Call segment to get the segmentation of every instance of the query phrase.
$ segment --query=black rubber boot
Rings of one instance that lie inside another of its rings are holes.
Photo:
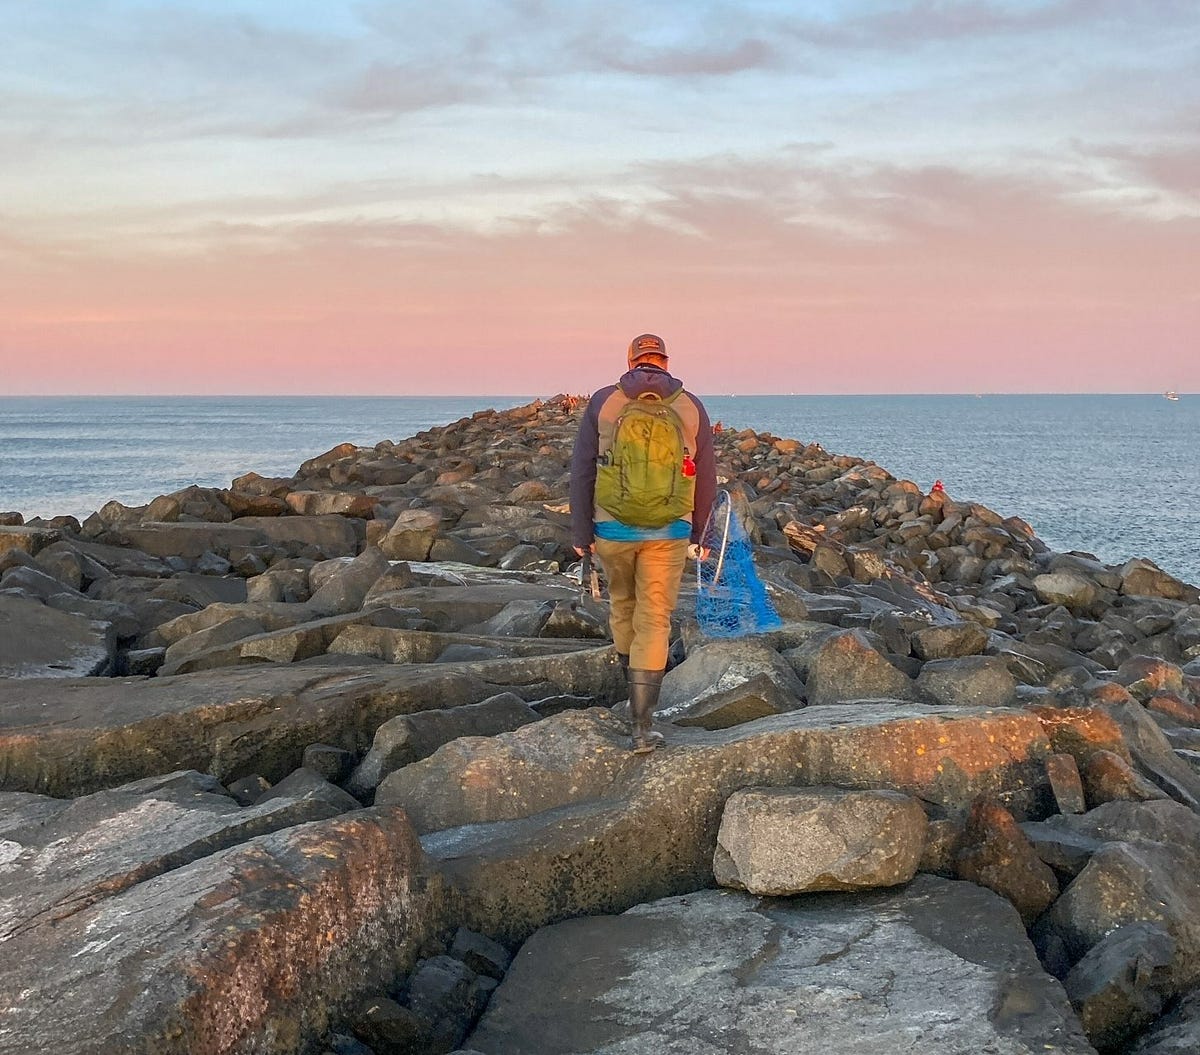
[[[627,672],[630,696],[630,711],[632,723],[631,750],[638,754],[651,753],[665,742],[663,735],[652,730],[652,717],[660,695],[664,671],[654,671],[632,668]]]

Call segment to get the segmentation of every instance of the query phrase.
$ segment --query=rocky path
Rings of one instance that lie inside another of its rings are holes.
[[[668,747],[647,758],[628,753],[622,677],[606,639],[605,612],[570,577],[566,466],[580,408],[562,396],[364,449],[345,444],[304,464],[293,478],[238,477],[228,490],[191,488],[133,510],[112,502],[82,523],[0,515],[0,1053],[504,1052],[1128,1052],[1169,1055],[1200,1050],[1200,594],[1142,559],[1107,567],[1085,553],[1051,553],[1023,521],[897,480],[877,465],[753,431],[717,435],[719,469],[741,513],[782,628],[740,641],[705,640],[684,597],[658,718]]]

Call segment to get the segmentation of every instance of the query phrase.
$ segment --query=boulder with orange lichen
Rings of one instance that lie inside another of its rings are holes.
[[[1038,716],[1056,753],[1070,754],[1081,768],[1096,751],[1114,752],[1129,761],[1129,756],[1120,727],[1110,714],[1098,708],[1059,708],[1044,706],[1036,706],[1028,709]]]
[[[975,803],[968,814],[964,834],[954,859],[954,867],[959,877],[987,887],[1009,900],[1029,925],[1059,896],[1059,884],[1052,870],[1040,858],[1010,812],[994,802],[980,800]]]
[[[413,832],[401,810],[375,809],[265,835],[98,899],[68,917],[30,927],[8,941],[0,972],[0,1054],[23,1055],[33,1050],[86,1055],[132,1055],[152,1051],[161,1055],[280,1055],[304,1050],[366,985],[384,986],[411,967],[424,943],[446,925],[449,904],[444,886],[429,869]]]
[[[759,719],[725,730],[671,729],[666,749],[646,759],[628,753],[626,725],[602,710],[564,713],[496,737],[459,740],[384,779],[375,801],[404,806],[421,832],[517,819],[592,800],[625,801],[672,818],[673,833],[655,852],[674,861],[669,868],[694,879],[709,874],[720,811],[731,792],[747,786],[830,785],[861,788],[888,787],[961,812],[980,794],[995,795],[1023,816],[1041,809],[1049,794],[1044,762],[1052,749],[1038,717],[1018,711],[974,711],[891,702],[811,707]]]

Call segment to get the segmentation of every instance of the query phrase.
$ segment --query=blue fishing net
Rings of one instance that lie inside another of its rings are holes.
[[[752,544],[727,492],[720,492],[705,530],[704,544],[709,550],[708,558],[698,564],[696,616],[700,628],[705,635],[717,638],[734,638],[759,633],[782,626],[782,621],[776,612],[754,567]]]

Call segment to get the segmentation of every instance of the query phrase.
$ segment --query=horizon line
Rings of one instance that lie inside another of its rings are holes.
[[[254,393],[127,392],[99,393],[67,392],[63,393],[32,393],[0,394],[0,399],[323,399],[364,399],[375,400],[412,399],[521,399],[547,401],[555,397],[515,393],[425,393],[411,394],[399,393],[383,395],[375,393]],[[1165,396],[1168,392],[1181,397],[1196,394],[1170,389],[1164,390],[1114,391],[1070,391],[1066,390],[1010,391],[901,392],[889,391],[837,392],[753,392],[739,393],[721,392],[693,393],[700,398],[774,398],[945,397],[964,396],[974,398],[1010,396]]]

